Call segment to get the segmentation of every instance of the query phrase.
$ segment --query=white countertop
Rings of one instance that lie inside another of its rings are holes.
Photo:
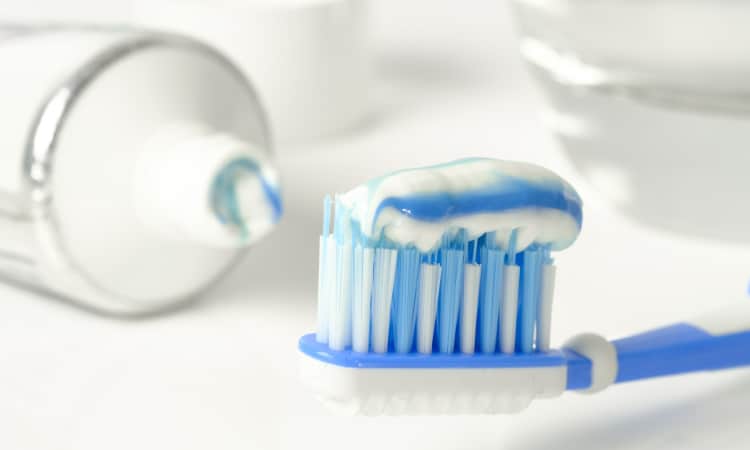
[[[745,417],[750,395],[750,370],[703,374],[616,386],[592,397],[568,393],[555,400],[537,400],[526,412],[509,417],[331,417],[296,381],[296,340],[314,325],[320,202],[325,193],[340,191],[384,171],[469,156],[532,160],[560,172],[578,187],[586,201],[584,234],[574,247],[560,255],[552,344],[587,330],[614,337],[689,317],[716,304],[743,298],[748,278],[746,251],[671,235],[642,227],[612,211],[571,169],[535,116],[538,101],[516,55],[508,15],[502,2],[411,2],[403,9],[396,0],[383,1],[373,8],[376,73],[373,117],[349,134],[312,145],[279,151],[286,206],[284,224],[200,303],[169,316],[139,321],[121,321],[94,316],[69,306],[12,287],[0,286],[0,448],[9,450],[230,449],[320,448],[337,449],[661,449],[746,448]]]

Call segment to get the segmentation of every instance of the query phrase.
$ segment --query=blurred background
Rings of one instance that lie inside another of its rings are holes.
[[[486,449],[661,449],[746,448],[743,424],[750,393],[750,373],[743,369],[617,386],[596,396],[568,394],[559,399],[538,401],[520,415],[495,417],[333,417],[300,386],[296,378],[296,339],[314,328],[321,199],[387,171],[472,156],[530,161],[551,168],[576,185],[585,202],[585,230],[574,247],[561,255],[552,337],[554,347],[578,332],[593,331],[612,338],[681,319],[747,296],[750,212],[746,206],[750,161],[750,61],[746,42],[750,8],[745,2],[686,0],[633,1],[533,0],[460,2],[447,0],[217,0],[98,1],[6,0],[0,4],[0,23],[84,23],[116,28],[125,25],[184,33],[208,42],[230,58],[251,81],[265,110],[286,211],[278,227],[196,302],[167,314],[137,320],[94,315],[55,299],[3,283],[0,290],[0,447],[10,449],[289,449],[293,448]],[[124,271],[143,263],[133,259],[120,268]],[[0,61],[0,73],[18,61]]]

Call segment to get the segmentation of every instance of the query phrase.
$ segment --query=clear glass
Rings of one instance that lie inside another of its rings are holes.
[[[646,223],[672,230],[724,240],[750,242],[750,92],[750,2],[726,0],[513,0],[512,5],[519,32],[522,55],[542,89],[547,104],[541,116],[561,141],[568,156],[594,186],[625,212]]]

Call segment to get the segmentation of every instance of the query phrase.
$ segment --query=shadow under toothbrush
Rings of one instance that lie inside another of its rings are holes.
[[[576,424],[563,428],[557,427],[548,432],[524,436],[505,443],[503,448],[518,450],[547,450],[551,448],[585,450],[623,450],[627,449],[656,450],[670,449],[693,450],[730,447],[747,440],[747,406],[750,402],[750,370],[740,369],[732,372],[734,378],[724,386],[702,392],[673,402],[661,401],[655,406],[649,406],[642,396],[631,398],[631,406],[625,406],[626,413],[613,417],[597,408],[588,409],[585,414],[568,417]],[[539,429],[545,429],[547,424],[538,422]]]

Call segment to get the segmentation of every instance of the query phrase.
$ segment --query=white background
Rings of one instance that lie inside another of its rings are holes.
[[[576,245],[560,256],[552,343],[558,344],[577,332],[592,331],[615,337],[684,318],[719,304],[744,298],[748,278],[747,249],[673,236],[642,227],[613,211],[573,172],[535,116],[539,102],[518,59],[507,5],[498,1],[416,1],[380,0],[371,7],[374,65],[373,112],[366,122],[343,136],[279,152],[287,214],[277,232],[250,252],[246,261],[200,303],[169,316],[139,321],[121,321],[93,316],[70,306],[0,285],[0,448],[10,450],[75,449],[273,449],[278,448],[381,449],[660,449],[747,448],[744,424],[750,397],[750,371],[695,375],[617,386],[592,397],[566,393],[561,399],[541,400],[519,415],[494,417],[420,417],[346,418],[330,416],[296,382],[296,339],[314,325],[317,236],[320,224],[320,203],[324,193],[340,191],[387,170],[469,156],[489,156],[540,162],[564,175],[578,187],[586,202],[584,234]],[[4,2],[0,9],[5,18],[67,18],[115,22],[129,20],[127,2]]]

